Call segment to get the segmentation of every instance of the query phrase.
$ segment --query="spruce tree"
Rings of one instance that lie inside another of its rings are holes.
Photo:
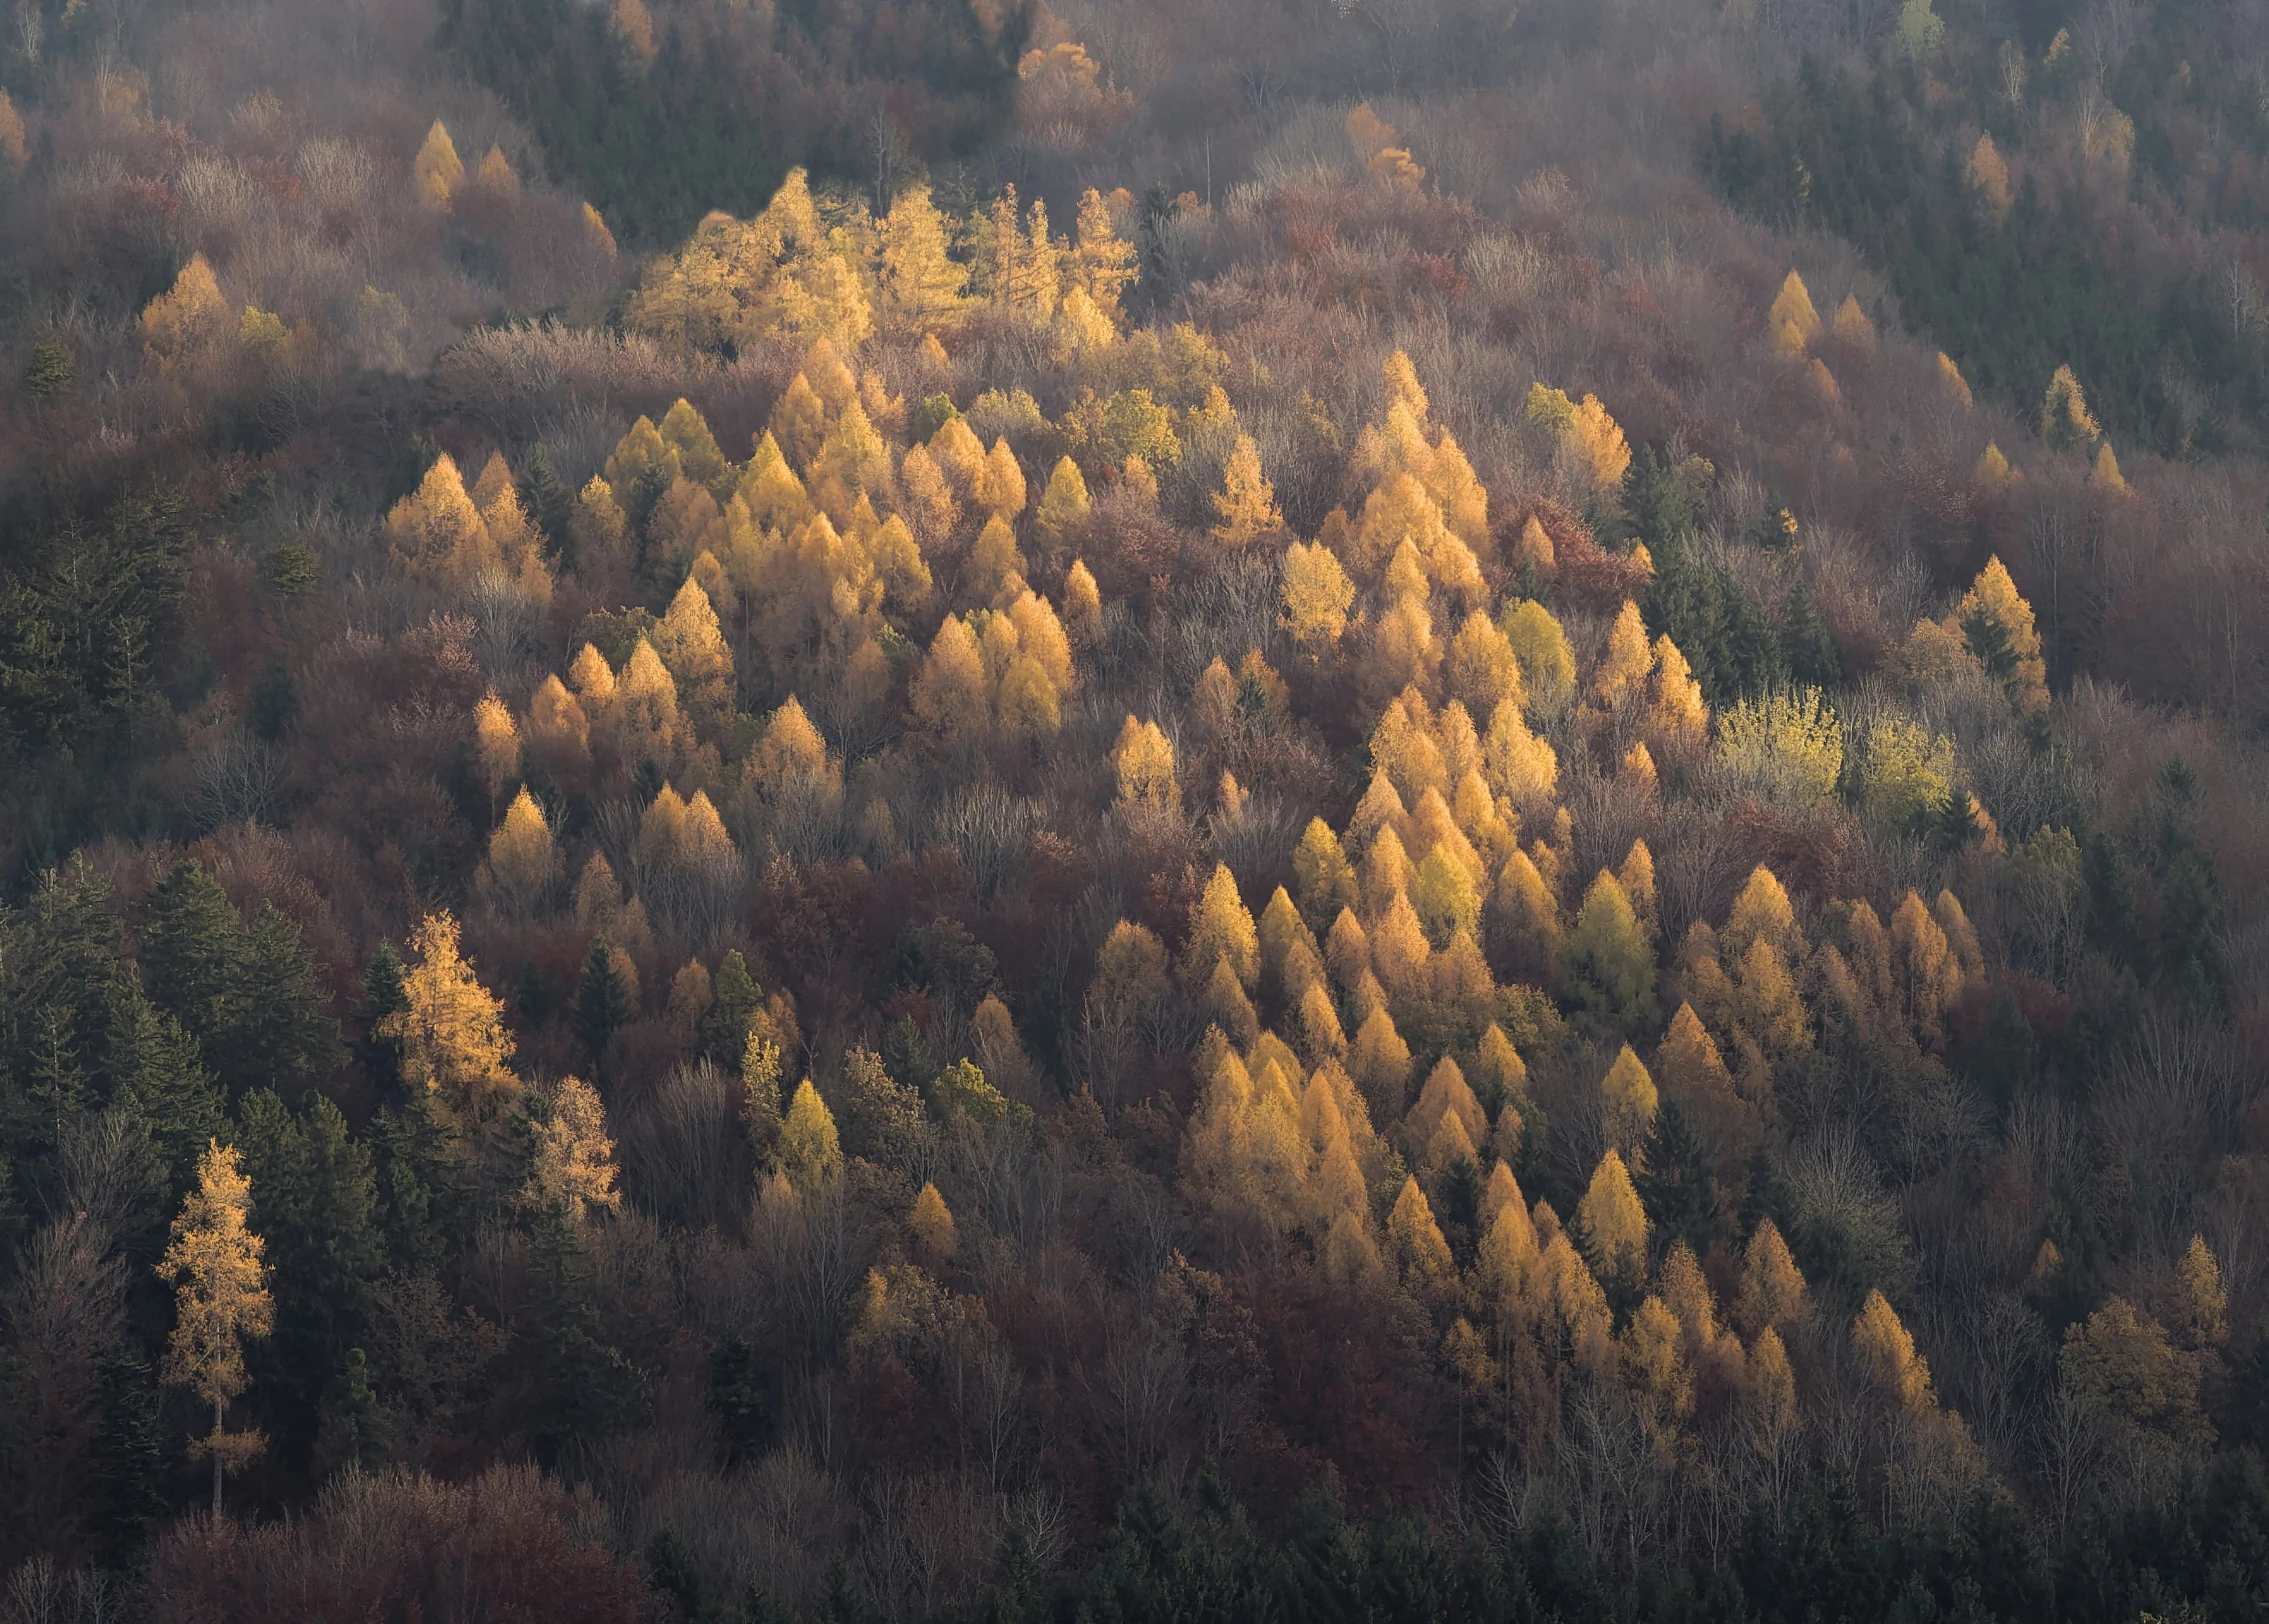
[[[571,1017],[575,1032],[596,1069],[601,1062],[616,1030],[630,1019],[633,1012],[631,994],[614,959],[614,951],[603,938],[593,939],[580,975]]]
[[[140,958],[150,998],[196,1039],[225,1086],[235,1093],[246,1085],[229,1069],[234,1039],[244,1021],[243,1001],[247,988],[245,941],[240,918],[217,881],[200,865],[184,859],[157,883],[147,904],[141,926]]]
[[[718,1066],[730,1068],[740,1064],[754,1017],[762,1005],[762,992],[750,974],[740,949],[730,949],[724,954],[712,983],[712,1002],[701,1019],[699,1035],[704,1053]]]
[[[350,1137],[344,1116],[329,1098],[318,1096],[296,1117],[275,1093],[262,1089],[246,1096],[240,1109],[240,1138],[253,1191],[252,1224],[266,1237],[275,1274],[276,1325],[259,1359],[262,1390],[283,1401],[288,1443],[294,1451],[312,1441],[322,1397],[344,1373],[347,1351],[362,1339],[370,1311],[372,1287],[383,1270],[383,1254],[377,1226],[378,1188],[370,1151]]]
[[[1676,1100],[1662,1100],[1643,1151],[1635,1183],[1660,1244],[1666,1247],[1683,1240],[1699,1256],[1705,1256],[1721,1229],[1709,1174],[1708,1150]]]

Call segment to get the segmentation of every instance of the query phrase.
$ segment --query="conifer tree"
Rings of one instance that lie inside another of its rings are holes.
[[[350,1137],[345,1117],[331,1099],[317,1094],[297,1116],[270,1090],[249,1093],[239,1111],[244,1167],[252,1194],[249,1220],[265,1239],[275,1301],[273,1357],[263,1363],[263,1387],[291,1394],[298,1414],[312,1421],[328,1389],[346,1373],[349,1354],[365,1333],[385,1261],[376,1224],[378,1188],[369,1148]]]
[[[1321,817],[1312,818],[1293,855],[1293,867],[1300,914],[1311,930],[1323,931],[1357,900],[1356,877],[1338,838]]]
[[[516,720],[491,689],[476,706],[473,717],[473,753],[475,770],[490,802],[490,816],[495,817],[497,801],[520,773],[522,742]]]
[[[1630,1028],[1656,1019],[1654,950],[1621,882],[1612,871],[1602,869],[1589,887],[1564,945],[1562,963],[1570,990],[1580,1004],[1614,1028]]]
[[[1776,344],[1784,353],[1793,356],[1803,356],[1819,335],[1821,323],[1802,278],[1796,270],[1790,269],[1768,313],[1767,323]]]
[[[1091,505],[1088,491],[1078,467],[1069,457],[1059,458],[1052,472],[1035,517],[1042,530],[1052,535],[1059,535],[1088,516]]]
[[[1216,962],[1225,960],[1240,987],[1249,989],[1256,984],[1259,968],[1258,930],[1239,893],[1235,878],[1226,864],[1217,864],[1190,916],[1182,967],[1183,980],[1194,990],[1203,987],[1212,978]]]
[[[1622,1156],[1611,1146],[1598,1165],[1578,1209],[1585,1258],[1598,1276],[1633,1284],[1644,1278],[1649,1230],[1648,1220]]]
[[[2114,496],[2126,494],[2127,486],[2111,444],[2107,441],[2099,445],[2089,481],[2090,487]]]
[[[210,264],[202,253],[196,253],[185,263],[168,292],[155,299],[143,310],[138,326],[146,348],[162,361],[174,360],[223,331],[229,308],[222,296]]]
[[[378,1032],[400,1044],[403,1083],[415,1093],[432,1094],[444,1112],[467,1124],[489,1121],[501,1105],[517,1095],[521,1084],[508,1068],[515,1045],[502,1020],[502,1003],[487,992],[461,955],[458,922],[447,911],[426,916],[411,935],[412,960],[402,980],[406,1007],[381,1021]]]
[[[841,1172],[843,1157],[834,1117],[808,1078],[798,1084],[781,1128],[777,1158],[781,1172],[797,1192],[807,1195],[817,1191]]]
[[[1629,1044],[1624,1044],[1600,1084],[1605,1133],[1610,1145],[1635,1153],[1648,1136],[1657,1117],[1658,1095],[1655,1083]]]
[[[929,186],[918,183],[899,192],[879,226],[881,309],[884,325],[899,333],[928,332],[951,325],[966,308],[967,268],[950,259],[947,222],[934,205]]]
[[[2041,437],[2057,450],[2087,449],[2101,437],[2100,426],[2089,411],[2080,385],[2069,364],[2057,368],[2044,395],[2040,427]]]
[[[1544,605],[1534,599],[1525,599],[1507,609],[1500,623],[1514,652],[1528,692],[1530,706],[1539,716],[1556,714],[1573,694],[1576,670],[1573,651],[1565,633]]]
[[[951,1212],[934,1182],[925,1182],[906,1220],[918,1258],[933,1270],[950,1264],[958,1248],[957,1229]]]
[[[1935,1406],[1928,1364],[1915,1349],[1914,1340],[1880,1290],[1871,1289],[1851,1329],[1852,1348],[1867,1381],[1912,1413],[1926,1412]]]
[[[433,208],[446,208],[464,177],[464,167],[443,121],[436,119],[429,129],[412,165],[413,176],[425,201]]]
[[[213,1473],[213,1514],[221,1514],[223,1472],[250,1463],[266,1445],[259,1432],[227,1433],[225,1410],[249,1385],[244,1344],[267,1337],[274,1325],[274,1302],[268,1290],[263,1238],[248,1227],[250,1187],[236,1150],[213,1141],[199,1165],[199,1181],[173,1222],[169,1247],[157,1267],[158,1276],[176,1288],[176,1322],[169,1340],[163,1375],[167,1385],[185,1388],[213,1410],[212,1432],[192,1443],[192,1458],[211,1458]]]
[[[529,1100],[534,1145],[521,1203],[540,1212],[559,1214],[575,1225],[584,1222],[593,1209],[619,1210],[622,1196],[615,1186],[618,1175],[603,1106],[594,1087],[570,1074],[549,1089],[532,1095]]]
[[[1311,546],[1295,541],[1286,550],[1281,588],[1285,623],[1295,639],[1316,654],[1336,644],[1344,631],[1356,588],[1337,558],[1320,542]]]
[[[2029,712],[2046,706],[2048,699],[2042,649],[2030,605],[2019,595],[2006,568],[1996,555],[1990,559],[1958,606],[1955,617],[1971,649],[1992,676],[2001,681],[2015,703]]]
[[[1117,234],[1109,201],[1092,187],[1082,193],[1075,222],[1076,242],[1075,256],[1078,284],[1099,311],[1108,317],[1117,317],[1122,292],[1137,279],[1137,263],[1135,247]]]
[[[1155,722],[1140,722],[1128,714],[1112,753],[1117,782],[1117,805],[1125,809],[1156,813],[1178,812],[1181,802],[1173,746]]]
[[[1760,1221],[1744,1250],[1735,1315],[1737,1323],[1751,1336],[1760,1336],[1767,1330],[1799,1324],[1810,1316],[1811,1307],[1808,1287],[1776,1225],[1769,1217]]]
[[[27,161],[28,153],[25,127],[21,116],[5,91],[0,91],[0,172],[22,171]]]
[[[1638,693],[1651,667],[1651,653],[1636,603],[1626,601],[1611,628],[1606,652],[1593,678],[1592,693],[1602,706],[1610,711],[1617,710]]]
[[[1453,1257],[1423,1191],[1413,1176],[1406,1178],[1389,1217],[1388,1238],[1405,1286],[1423,1303],[1441,1303],[1457,1284]]]
[[[1274,502],[1274,487],[1263,473],[1256,443],[1250,435],[1240,433],[1224,470],[1224,488],[1212,498],[1217,521],[1212,530],[1213,538],[1225,547],[1240,548],[1258,538],[1281,530],[1284,522]]]
[[[186,859],[176,864],[153,889],[140,926],[140,959],[152,1003],[179,1022],[208,1054],[228,1047],[229,1036],[243,1025],[249,988],[245,974],[242,923],[219,884],[202,866]],[[241,1090],[246,1080],[223,1078]]]

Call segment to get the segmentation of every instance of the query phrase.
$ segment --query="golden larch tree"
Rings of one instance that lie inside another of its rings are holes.
[[[1986,565],[1956,609],[1955,619],[1974,651],[2022,709],[2035,711],[2047,706],[2048,696],[2042,647],[2029,603],[2019,594],[2006,568],[1995,554]]]
[[[799,1194],[809,1194],[821,1188],[843,1170],[843,1155],[834,1118],[808,1077],[799,1083],[780,1130],[777,1161],[780,1171]]]
[[[211,1458],[214,1516],[222,1511],[223,1471],[246,1465],[266,1447],[259,1432],[231,1433],[225,1430],[226,1407],[249,1387],[244,1344],[270,1335],[275,1318],[262,1237],[249,1229],[250,1184],[235,1148],[212,1141],[199,1162],[197,1188],[190,1193],[172,1224],[170,1243],[155,1272],[176,1289],[176,1319],[161,1372],[166,1385],[185,1388],[213,1410],[212,1432],[192,1443],[192,1458]]]
[[[427,915],[410,935],[411,961],[403,976],[406,1007],[381,1019],[375,1032],[400,1044],[404,1083],[431,1092],[443,1110],[469,1126],[492,1120],[503,1103],[517,1096],[522,1085],[510,1069],[515,1044],[503,1021],[503,1004],[485,989],[461,954],[459,923],[449,912]]]
[[[1598,1165],[1578,1208],[1585,1258],[1598,1276],[1634,1282],[1644,1277],[1650,1225],[1621,1153],[1610,1147]]]
[[[528,1207],[559,1212],[574,1223],[582,1224],[594,1209],[619,1212],[621,1201],[614,1145],[608,1131],[604,1107],[594,1087],[570,1074],[540,1096],[543,1107],[533,1124],[533,1153],[523,1198]]]
[[[464,166],[444,124],[438,117],[433,123],[413,161],[412,172],[421,194],[430,207],[446,208],[464,177]]]
[[[1258,448],[1252,436],[1240,433],[1224,471],[1224,486],[1212,499],[1217,521],[1212,530],[1213,538],[1226,547],[1241,548],[1256,539],[1282,530],[1283,520],[1275,504],[1273,484],[1263,474]]]
[[[1802,356],[1817,338],[1821,329],[1821,322],[1801,275],[1792,268],[1788,273],[1767,314],[1767,324],[1776,345],[1784,354]]]

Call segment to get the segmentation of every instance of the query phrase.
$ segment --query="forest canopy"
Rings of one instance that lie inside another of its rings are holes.
[[[2269,31],[2245,8],[2166,5],[1351,4],[418,0],[26,0],[0,58],[0,1613],[11,1620],[1562,1619],[2241,1619],[2269,1605],[2269,1178],[2268,473]]]

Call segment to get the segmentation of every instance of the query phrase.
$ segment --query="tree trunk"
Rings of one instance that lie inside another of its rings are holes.
[[[213,1469],[213,1514],[217,1524],[222,1512],[223,1502],[223,1464],[220,1449],[220,1440],[223,1424],[224,1406],[216,1401],[214,1408],[215,1420],[212,1443]]]

